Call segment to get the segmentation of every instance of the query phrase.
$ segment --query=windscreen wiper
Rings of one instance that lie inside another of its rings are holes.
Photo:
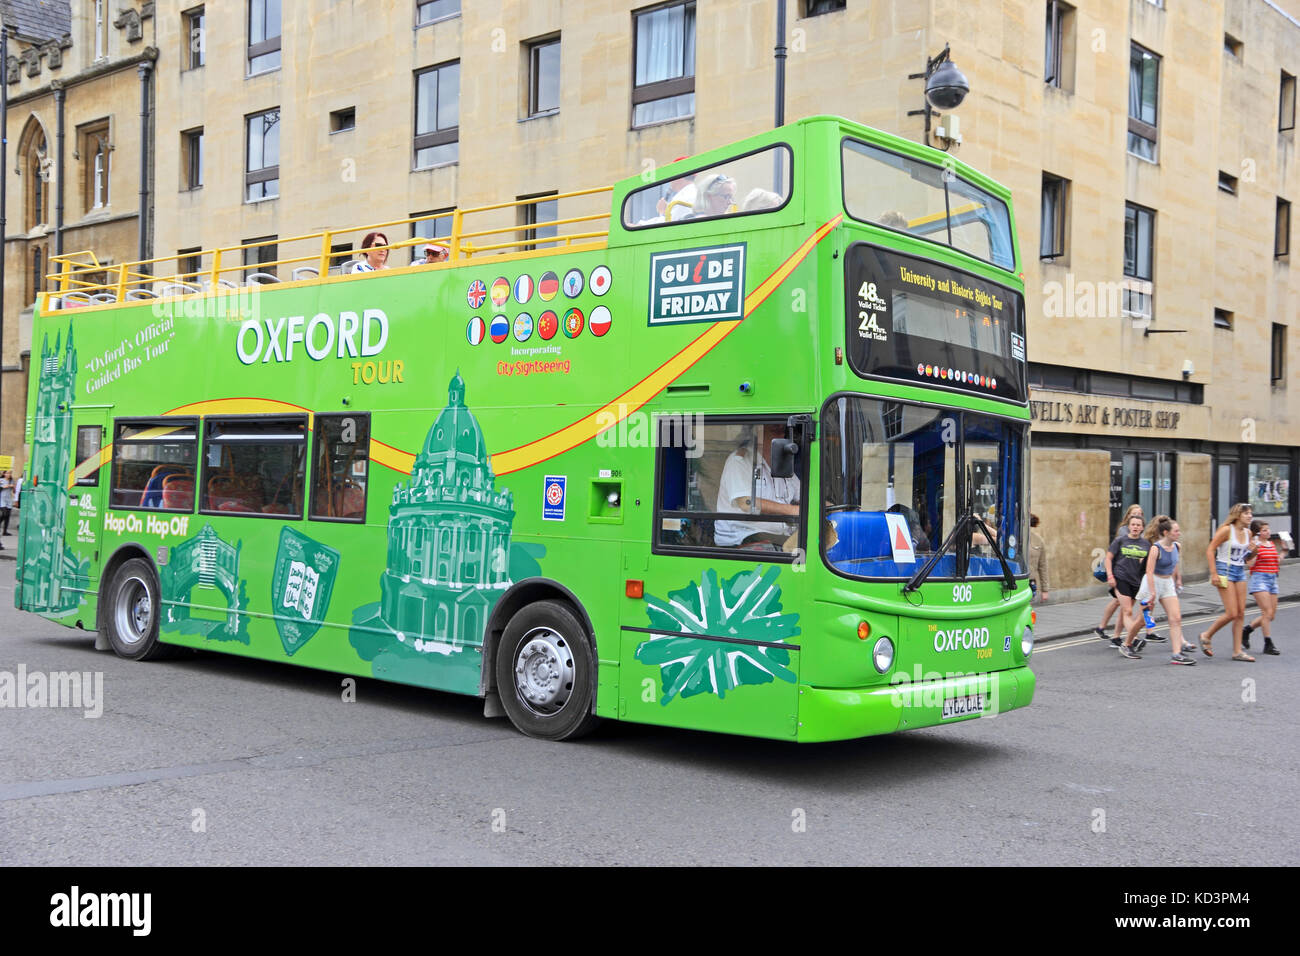
[[[970,521],[982,530],[987,541],[1001,565],[1003,572],[1004,588],[1011,591],[1015,590],[1014,574],[1008,562],[1004,556],[998,544],[995,536],[980,517],[972,513],[969,517]]]
[[[917,590],[932,572],[940,559],[959,538],[969,525],[982,532],[1000,563],[1003,571],[1004,587],[1008,590],[1015,590],[1015,584],[1013,571],[997,544],[995,536],[982,519],[973,511],[960,518],[941,546],[929,560],[919,569],[902,589],[904,594]],[[968,536],[964,541],[969,542]]]
[[[902,589],[902,593],[906,594],[918,589],[925,580],[929,576],[940,559],[950,548],[970,521],[975,520],[972,512],[960,518],[942,544],[924,565],[919,569]]]

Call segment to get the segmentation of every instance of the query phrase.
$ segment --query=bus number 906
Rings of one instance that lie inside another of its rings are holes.
[[[972,586],[968,584],[966,585],[955,585],[953,588],[953,599],[954,603],[968,602],[972,600]]]

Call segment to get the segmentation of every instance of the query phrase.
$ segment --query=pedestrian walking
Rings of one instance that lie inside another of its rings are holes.
[[[1181,622],[1181,610],[1178,592],[1182,586],[1180,554],[1180,528],[1177,522],[1165,515],[1159,515],[1147,526],[1145,537],[1151,544],[1144,564],[1143,578],[1136,597],[1139,604],[1159,602],[1164,608],[1169,622],[1172,655],[1169,663],[1180,665],[1195,665],[1195,660],[1187,653],[1192,645],[1184,643]],[[1127,643],[1132,644],[1144,620],[1138,614],[1130,626],[1127,636]]]
[[[1045,541],[1037,529],[1039,522],[1038,516],[1031,513],[1030,518],[1030,534],[1029,573],[1031,586],[1035,591],[1040,602],[1045,601],[1048,595],[1049,587],[1048,555]]]
[[[1261,630],[1264,636],[1263,654],[1276,656],[1280,654],[1271,638],[1271,625],[1276,613],[1278,598],[1279,551],[1272,542],[1269,524],[1261,519],[1251,521],[1250,531],[1257,551],[1245,561],[1249,571],[1248,588],[1249,596],[1253,597],[1260,611],[1260,616],[1253,622],[1243,625],[1242,642],[1243,648],[1248,650],[1250,634],[1256,629]]]
[[[1094,628],[1095,633],[1103,640],[1107,640],[1117,646],[1121,641],[1121,637],[1124,626],[1122,618],[1116,622],[1114,637],[1109,636],[1107,630],[1112,615],[1119,609],[1120,604],[1114,587],[1112,583],[1107,587],[1112,599],[1105,607],[1098,627]],[[1125,535],[1129,520],[1135,515],[1140,518],[1144,518],[1141,504],[1133,504],[1126,511],[1124,517],[1117,527],[1114,537],[1119,537]],[[1103,558],[1103,572],[1105,567]]]
[[[10,534],[9,526],[11,513],[14,502],[12,472],[0,472],[0,535],[6,536]],[[0,541],[0,551],[4,544]]]
[[[1238,503],[1233,505],[1224,524],[1216,531],[1207,548],[1207,562],[1214,570],[1210,578],[1218,589],[1225,610],[1199,637],[1200,648],[1207,657],[1214,657],[1211,642],[1215,632],[1227,623],[1232,626],[1234,661],[1255,662],[1254,658],[1243,651],[1242,638],[1245,605],[1247,598],[1246,559],[1255,554],[1249,527],[1253,514],[1249,503]]]
[[[1145,639],[1137,639],[1136,644],[1132,635],[1136,633],[1134,622],[1134,601],[1141,584],[1145,562],[1151,543],[1144,538],[1145,526],[1142,518],[1135,515],[1129,518],[1127,532],[1122,536],[1117,536],[1108,549],[1105,559],[1108,585],[1115,590],[1120,604],[1120,624],[1128,638],[1119,637],[1111,642],[1118,647],[1120,655],[1128,659],[1140,659],[1139,651],[1146,643]],[[1135,618],[1137,627],[1144,621],[1139,613]]]

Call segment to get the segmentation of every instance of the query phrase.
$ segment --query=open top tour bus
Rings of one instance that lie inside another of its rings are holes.
[[[102,266],[90,251],[61,256],[38,308],[27,424],[30,457],[20,542],[16,606],[99,634],[100,645],[141,661],[184,647],[220,651],[484,697],[487,715],[506,714],[523,733],[556,740],[581,735],[600,717],[800,741],[844,739],[990,716],[1031,702],[1033,633],[1026,565],[1028,428],[1023,295],[1009,191],[942,153],[838,118],[815,116],[605,188],[556,197],[571,217],[527,225],[517,202],[213,251],[184,259]],[[338,243],[377,230],[395,268],[354,272]],[[447,258],[424,264],[429,241]]]

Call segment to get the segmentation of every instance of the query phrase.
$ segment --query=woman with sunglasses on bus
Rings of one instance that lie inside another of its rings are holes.
[[[375,271],[385,269],[389,252],[387,238],[382,232],[372,231],[363,238],[361,247],[364,258],[355,261],[349,270],[354,273]]]
[[[1231,624],[1233,637],[1233,661],[1254,662],[1254,658],[1243,651],[1242,638],[1245,605],[1247,600],[1246,559],[1255,553],[1249,528],[1253,513],[1249,503],[1236,503],[1230,509],[1227,519],[1211,539],[1206,551],[1207,562],[1211,568],[1211,581],[1218,589],[1225,611],[1198,637],[1202,652],[1208,657],[1213,657],[1211,640],[1215,632],[1226,624]]]

